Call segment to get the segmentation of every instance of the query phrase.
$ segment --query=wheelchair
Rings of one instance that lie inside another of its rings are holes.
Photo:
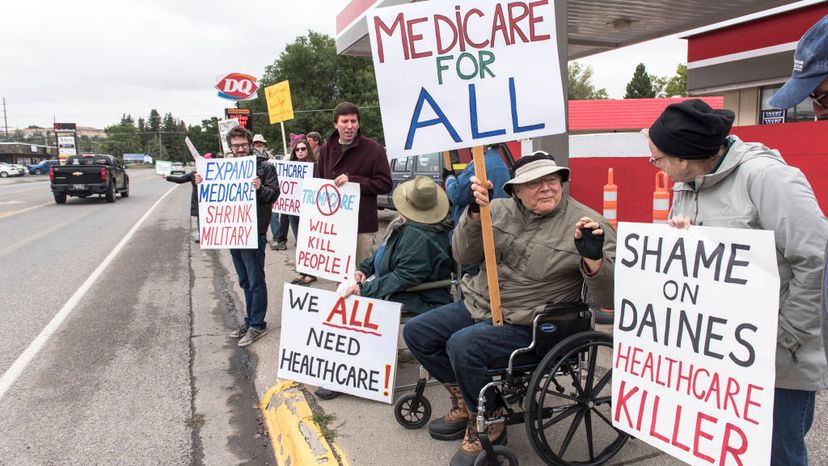
[[[595,313],[586,302],[576,303],[549,304],[533,321],[533,341],[528,347],[516,350],[508,357],[492,362],[486,374],[494,379],[479,392],[477,427],[484,450],[476,459],[475,465],[519,465],[516,455],[506,446],[492,445],[486,434],[487,427],[497,423],[523,424],[534,451],[546,464],[587,466],[605,463],[621,450],[630,436],[612,427],[611,388],[612,336],[595,330]],[[401,396],[394,405],[395,418],[404,428],[417,429],[427,425],[431,415],[431,406],[424,393],[429,374],[421,368],[415,391]]]

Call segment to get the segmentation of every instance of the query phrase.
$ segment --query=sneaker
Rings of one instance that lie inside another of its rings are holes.
[[[247,332],[248,328],[244,326],[239,326],[238,328],[228,334],[227,336],[233,338],[242,338]]]
[[[275,241],[271,241],[273,242],[270,242],[270,249],[273,251],[277,250],[277,243]]]
[[[286,242],[277,242],[274,248],[272,249],[277,250],[286,250],[287,248]]]
[[[317,388],[314,393],[317,397],[323,400],[329,400],[337,398],[341,393],[339,392],[323,388]]]
[[[262,329],[251,327],[247,331],[243,337],[239,341],[237,346],[242,347],[247,346],[258,340],[268,333],[268,331],[266,328]]]

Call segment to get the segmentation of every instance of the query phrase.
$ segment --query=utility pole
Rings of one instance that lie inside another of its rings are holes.
[[[5,98],[4,96],[2,100],[3,106],[4,123],[5,129],[5,139],[8,143],[9,137],[7,120],[6,107]]]

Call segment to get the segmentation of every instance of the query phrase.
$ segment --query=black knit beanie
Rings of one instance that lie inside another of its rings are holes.
[[[649,129],[649,137],[656,146],[664,153],[671,156],[684,159],[702,159],[715,155],[723,144],[731,128],[736,115],[731,111],[723,109],[714,109],[702,100],[693,99],[669,105]]]

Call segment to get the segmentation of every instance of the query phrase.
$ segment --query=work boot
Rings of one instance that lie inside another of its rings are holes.
[[[439,440],[455,440],[463,438],[466,427],[469,421],[469,414],[464,400],[461,393],[459,385],[455,384],[443,384],[450,394],[451,400],[451,409],[448,414],[438,419],[433,420],[429,425],[429,432],[432,438]]]
[[[463,442],[451,459],[450,466],[473,466],[478,455],[484,451],[477,429],[476,413],[470,413],[470,418],[466,428],[465,435]],[[486,432],[492,445],[504,445],[507,439],[506,424],[501,422],[492,425],[487,428]]]

